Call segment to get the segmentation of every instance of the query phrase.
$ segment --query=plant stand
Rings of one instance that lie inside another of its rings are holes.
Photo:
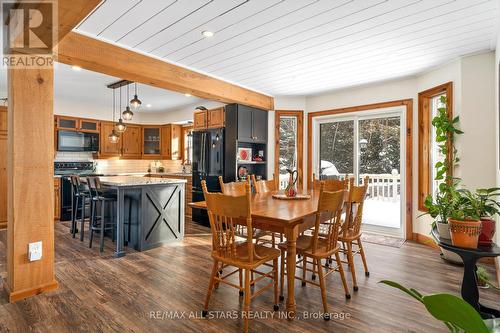
[[[436,229],[433,227],[432,234],[433,236],[438,243],[438,245],[450,251],[458,254],[462,258],[464,265],[464,273],[461,290],[461,294],[462,298],[477,310],[481,315],[483,319],[500,318],[500,311],[484,306],[479,303],[479,293],[477,284],[476,265],[477,260],[483,257],[496,257],[500,256],[500,248],[494,244],[487,247],[481,246],[476,249],[466,248],[460,248],[452,245],[450,240],[440,238]]]

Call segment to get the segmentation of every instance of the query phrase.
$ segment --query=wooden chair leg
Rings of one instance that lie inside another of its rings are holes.
[[[278,258],[277,258],[273,260],[273,268],[274,272],[273,276],[274,290],[274,311],[278,311],[279,309],[279,298],[278,279],[279,279],[278,274]]]
[[[322,300],[324,311],[324,317],[325,321],[330,319],[328,310],[327,297],[325,283],[324,279],[323,268],[321,265],[320,260],[316,259],[315,259],[318,269],[318,274],[321,291]]]
[[[352,249],[352,244],[351,242],[347,242],[348,259],[348,263],[351,274],[353,285],[353,289],[354,291],[358,291],[358,287],[356,279],[356,274],[355,270],[354,259]]]
[[[202,316],[204,317],[207,315],[209,303],[213,289],[214,289],[215,282],[215,278],[218,273],[219,268],[218,264],[219,265],[217,261],[214,261],[212,270],[209,282],[208,290],[207,293],[204,306],[204,310],[202,312]]]
[[[344,271],[342,262],[341,261],[339,253],[337,252],[335,255],[336,260],[343,285],[345,291],[345,295],[346,299],[350,299],[351,297],[347,283],[345,275],[345,271]]]
[[[365,252],[362,243],[360,239],[357,240],[360,252],[360,256],[361,256],[364,267],[365,272],[365,276],[369,276],[370,273],[369,272],[365,255]]]
[[[251,284],[250,277],[250,271],[249,269],[245,269],[245,287],[244,308],[245,313],[244,324],[244,332],[247,333],[248,331],[249,324],[248,319],[250,308],[250,296],[251,298],[250,289],[250,282]]]
[[[306,280],[307,262],[307,258],[304,254],[302,261],[302,285],[303,287],[306,286]]]
[[[285,260],[286,260],[285,256],[286,254],[284,250],[281,250],[281,255],[280,262],[281,260],[280,275],[280,295],[279,297],[280,301],[284,301],[284,285],[285,267]]]
[[[275,248],[276,244],[275,238],[275,234],[274,232],[270,233],[272,234],[272,247]]]
[[[240,288],[243,288],[243,274],[242,269],[239,269],[239,284]],[[244,291],[242,290],[239,291],[239,296],[243,296],[244,295]]]
[[[316,266],[316,262],[317,261],[313,260],[313,270],[312,277],[311,275],[312,280],[316,280],[316,276],[315,272],[317,271]],[[321,263],[320,260],[319,263]]]

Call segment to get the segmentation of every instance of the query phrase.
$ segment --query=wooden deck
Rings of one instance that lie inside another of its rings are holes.
[[[188,222],[186,229],[187,237],[183,242],[140,253],[129,251],[126,257],[118,259],[113,257],[113,244],[108,241],[104,255],[99,256],[98,247],[89,250],[87,244],[71,238],[67,225],[56,223],[56,277],[60,285],[59,290],[12,304],[7,303],[4,292],[0,291],[0,332],[215,332],[241,332],[243,321],[238,319],[204,319],[200,318],[211,266],[209,229]],[[352,294],[352,300],[345,301],[338,273],[327,278],[328,297],[331,310],[346,318],[326,322],[321,319],[301,319],[290,322],[275,315],[271,318],[273,302],[271,290],[256,298],[252,304],[252,310],[265,311],[269,318],[253,319],[250,324],[251,332],[409,332],[446,332],[445,327],[430,317],[421,305],[397,291],[377,283],[383,279],[391,279],[415,288],[423,293],[442,292],[458,293],[463,268],[443,263],[434,249],[408,242],[401,249],[366,243],[366,248],[371,274],[370,278],[365,278],[359,261],[359,292]],[[242,300],[235,289],[222,285],[213,293],[210,310],[227,312],[211,313],[228,316],[242,308]],[[313,286],[302,287],[296,283],[296,295],[298,315],[302,316],[304,312],[318,313],[322,310],[320,290]],[[483,304],[500,308],[500,297],[490,290],[481,290]],[[5,276],[5,246],[0,242],[0,275]],[[197,318],[189,319],[190,313]],[[178,318],[169,319],[168,314]]]

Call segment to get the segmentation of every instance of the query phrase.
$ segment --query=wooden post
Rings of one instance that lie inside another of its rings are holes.
[[[48,69],[8,69],[8,76],[8,168],[7,186],[8,198],[7,263],[7,276],[4,287],[11,303],[58,287],[54,273],[54,213],[53,158],[54,154],[53,117],[53,68]],[[42,241],[42,257],[40,261],[28,262],[28,243]]]

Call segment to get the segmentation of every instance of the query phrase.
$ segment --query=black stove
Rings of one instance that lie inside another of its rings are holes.
[[[97,174],[95,174],[95,167],[93,162],[54,162],[54,171],[55,175],[61,176],[61,221],[67,221],[71,220],[72,210],[72,192],[70,178],[71,175],[77,175],[81,177],[92,176],[100,176]]]

